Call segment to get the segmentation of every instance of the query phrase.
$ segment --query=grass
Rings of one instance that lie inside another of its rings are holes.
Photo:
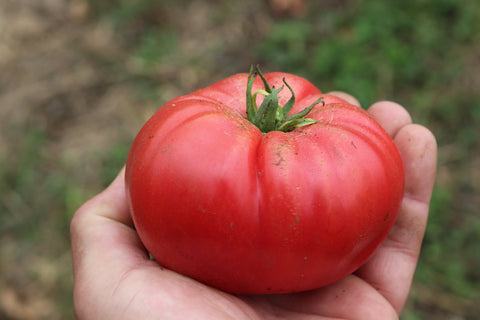
[[[14,300],[22,306],[37,305],[47,296],[52,298],[34,318],[63,319],[72,318],[68,224],[75,210],[87,199],[109,184],[125,161],[131,141],[143,122],[164,102],[237,72],[247,72],[251,63],[260,63],[264,72],[280,70],[301,75],[309,79],[324,91],[343,90],[353,94],[365,106],[381,99],[394,100],[406,106],[415,120],[433,130],[439,145],[439,170],[431,206],[431,214],[411,295],[403,319],[473,319],[480,311],[473,301],[480,299],[478,288],[480,281],[480,215],[480,90],[478,53],[480,49],[480,3],[474,1],[434,0],[406,1],[355,0],[311,2],[305,16],[299,19],[273,17],[264,3],[253,1],[203,1],[191,4],[185,1],[102,1],[85,1],[90,13],[78,22],[41,18],[60,25],[52,30],[68,29],[71,34],[53,33],[63,46],[45,49],[36,59],[43,59],[31,73],[32,83],[28,77],[20,81],[11,68],[10,84],[0,77],[0,84],[9,90],[0,91],[1,115],[0,134],[0,212],[1,253],[0,273],[7,276],[0,284],[19,292],[24,289],[24,299]],[[81,69],[91,70],[92,78],[83,82],[81,72],[75,87],[64,88],[52,87],[53,79]],[[17,98],[31,109],[6,113],[16,87],[32,90],[40,85],[43,90],[29,98],[27,90]],[[27,318],[24,314],[14,312],[14,304],[0,306],[0,317]],[[25,41],[25,46],[39,45],[45,42],[40,34]]]

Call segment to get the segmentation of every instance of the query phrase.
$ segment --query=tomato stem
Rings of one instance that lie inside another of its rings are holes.
[[[303,118],[319,103],[324,103],[323,98],[320,98],[308,107],[295,114],[288,116],[295,103],[295,95],[293,90],[283,77],[283,81],[284,85],[278,89],[270,86],[260,70],[259,66],[253,67],[252,65],[248,78],[246,97],[246,107],[247,119],[258,127],[262,132],[266,133],[272,131],[278,131],[287,132],[299,127],[310,125],[318,122],[310,118]],[[278,99],[278,95],[286,86],[291,93],[291,97],[283,107],[279,105]],[[264,89],[261,89],[252,94],[253,83],[259,75],[264,85]],[[259,107],[257,106],[256,99],[259,94],[266,96]]]

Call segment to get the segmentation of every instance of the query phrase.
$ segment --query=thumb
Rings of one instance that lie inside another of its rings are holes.
[[[124,188],[124,169],[120,173],[108,188],[85,203],[75,214],[71,222],[70,230],[74,279],[74,302],[77,315],[91,310],[91,306],[99,305],[91,293],[95,292],[97,296],[107,296],[115,291],[117,280],[128,270],[135,266],[143,264],[149,260],[148,255],[141,242],[135,230],[130,216]]]

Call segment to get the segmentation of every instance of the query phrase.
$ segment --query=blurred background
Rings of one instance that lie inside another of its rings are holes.
[[[0,319],[73,319],[69,222],[77,208],[111,181],[123,165],[133,138],[145,121],[165,102],[238,72],[247,72],[251,64],[261,64],[263,72],[286,71],[306,77],[323,91],[342,90],[355,95],[365,108],[379,99],[393,100],[407,107],[415,121],[429,127],[437,137],[439,148],[438,176],[431,206],[431,214],[411,294],[401,319],[478,319],[480,312],[480,103],[480,2],[449,0],[331,0],[319,1],[297,0],[190,1],[176,0],[0,0]]]

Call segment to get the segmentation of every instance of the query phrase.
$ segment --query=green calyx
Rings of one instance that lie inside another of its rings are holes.
[[[318,122],[310,118],[303,118],[319,103],[324,103],[323,98],[320,98],[308,107],[293,115],[287,116],[295,103],[295,95],[292,89],[284,78],[283,81],[284,85],[291,91],[291,97],[283,107],[278,104],[278,94],[284,89],[283,85],[280,89],[271,88],[257,65],[255,69],[253,65],[249,72],[246,96],[247,112],[247,119],[255,125],[264,133],[272,131],[277,131],[288,132],[296,128],[310,125]],[[258,74],[264,83],[264,90],[259,90],[252,94],[252,86]],[[260,106],[261,107],[257,107],[256,98],[258,94],[266,96]]]

